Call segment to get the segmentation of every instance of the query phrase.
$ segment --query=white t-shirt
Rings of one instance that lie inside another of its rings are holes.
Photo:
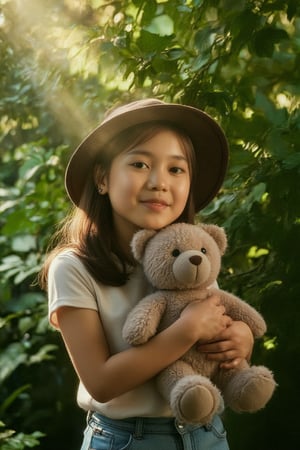
[[[117,353],[129,347],[122,338],[122,328],[129,311],[135,306],[138,301],[151,292],[151,288],[145,278],[141,267],[137,266],[132,273],[128,282],[123,286],[119,287],[107,286],[97,281],[91,276],[78,257],[71,251],[66,251],[56,256],[50,266],[48,282],[49,314],[49,320],[54,327],[58,328],[56,312],[61,306],[69,306],[81,308],[86,308],[99,311],[111,354]],[[93,399],[80,381],[77,398],[78,405],[85,410],[96,411],[110,418],[117,419],[132,417],[167,417],[172,415],[169,405],[158,393],[154,380],[150,380],[144,384],[106,403],[100,403]]]

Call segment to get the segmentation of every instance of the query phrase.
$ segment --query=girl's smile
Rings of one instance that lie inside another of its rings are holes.
[[[114,158],[109,173],[104,179],[102,185],[109,197],[112,207],[114,226],[120,241],[129,243],[134,232],[139,228],[159,229],[173,222],[180,216],[184,209],[188,198],[190,187],[190,171],[187,160],[186,151],[175,132],[166,128],[160,131],[147,141],[128,151],[122,152]]]
[[[153,198],[146,200],[142,201],[142,202],[145,206],[146,207],[154,211],[158,211],[158,212],[169,206],[168,203],[165,202],[161,200]]]

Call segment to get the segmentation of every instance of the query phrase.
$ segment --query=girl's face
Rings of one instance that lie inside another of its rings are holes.
[[[176,220],[184,210],[189,194],[191,178],[186,153],[182,143],[173,130],[163,129],[145,142],[117,155],[113,160],[108,175],[104,177],[102,185],[104,192],[108,194],[111,203],[115,230],[121,243],[127,246],[134,232],[142,228],[157,230],[170,224]]]

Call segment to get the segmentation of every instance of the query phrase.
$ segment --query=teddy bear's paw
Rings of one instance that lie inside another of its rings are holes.
[[[221,397],[217,388],[205,377],[198,375],[190,375],[192,376],[187,376],[177,382],[171,393],[171,407],[178,421],[184,423],[197,423],[204,424],[210,422],[214,414],[219,411],[221,402]]]
[[[134,323],[134,324],[127,321],[124,326],[123,328],[123,332],[122,334],[124,341],[131,345],[136,346],[143,344],[147,342],[151,336],[147,333],[147,330],[146,326],[143,326],[144,322],[142,321],[139,323]]]
[[[263,366],[253,366],[249,368],[238,372],[236,376],[231,379],[224,392],[225,401],[235,412],[254,412],[264,408],[267,403],[271,398],[276,387],[276,383],[270,370]]]
[[[136,346],[141,345],[147,342],[148,338],[147,336],[141,336],[137,333],[134,333],[123,336],[123,339],[129,344],[133,346]]]

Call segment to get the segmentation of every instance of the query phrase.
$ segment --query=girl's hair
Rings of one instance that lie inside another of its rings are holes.
[[[48,255],[39,276],[39,281],[42,288],[47,289],[48,270],[51,262],[57,254],[66,249],[70,249],[76,253],[91,275],[97,280],[105,285],[118,286],[124,285],[128,279],[128,265],[135,266],[135,261],[124,254],[118,244],[113,227],[112,208],[108,195],[99,195],[97,187],[103,176],[109,172],[112,161],[117,154],[128,151],[138,145],[147,141],[160,131],[164,129],[170,129],[175,133],[186,155],[190,172],[191,184],[189,196],[184,210],[176,222],[194,223],[195,211],[193,195],[193,169],[195,162],[194,148],[190,139],[185,133],[168,123],[155,122],[134,126],[120,133],[106,145],[105,149],[101,151],[94,163],[94,172],[91,168],[91,175],[87,180],[81,198],[79,206],[72,211],[63,222],[59,230],[54,236],[50,245],[52,249]]]

